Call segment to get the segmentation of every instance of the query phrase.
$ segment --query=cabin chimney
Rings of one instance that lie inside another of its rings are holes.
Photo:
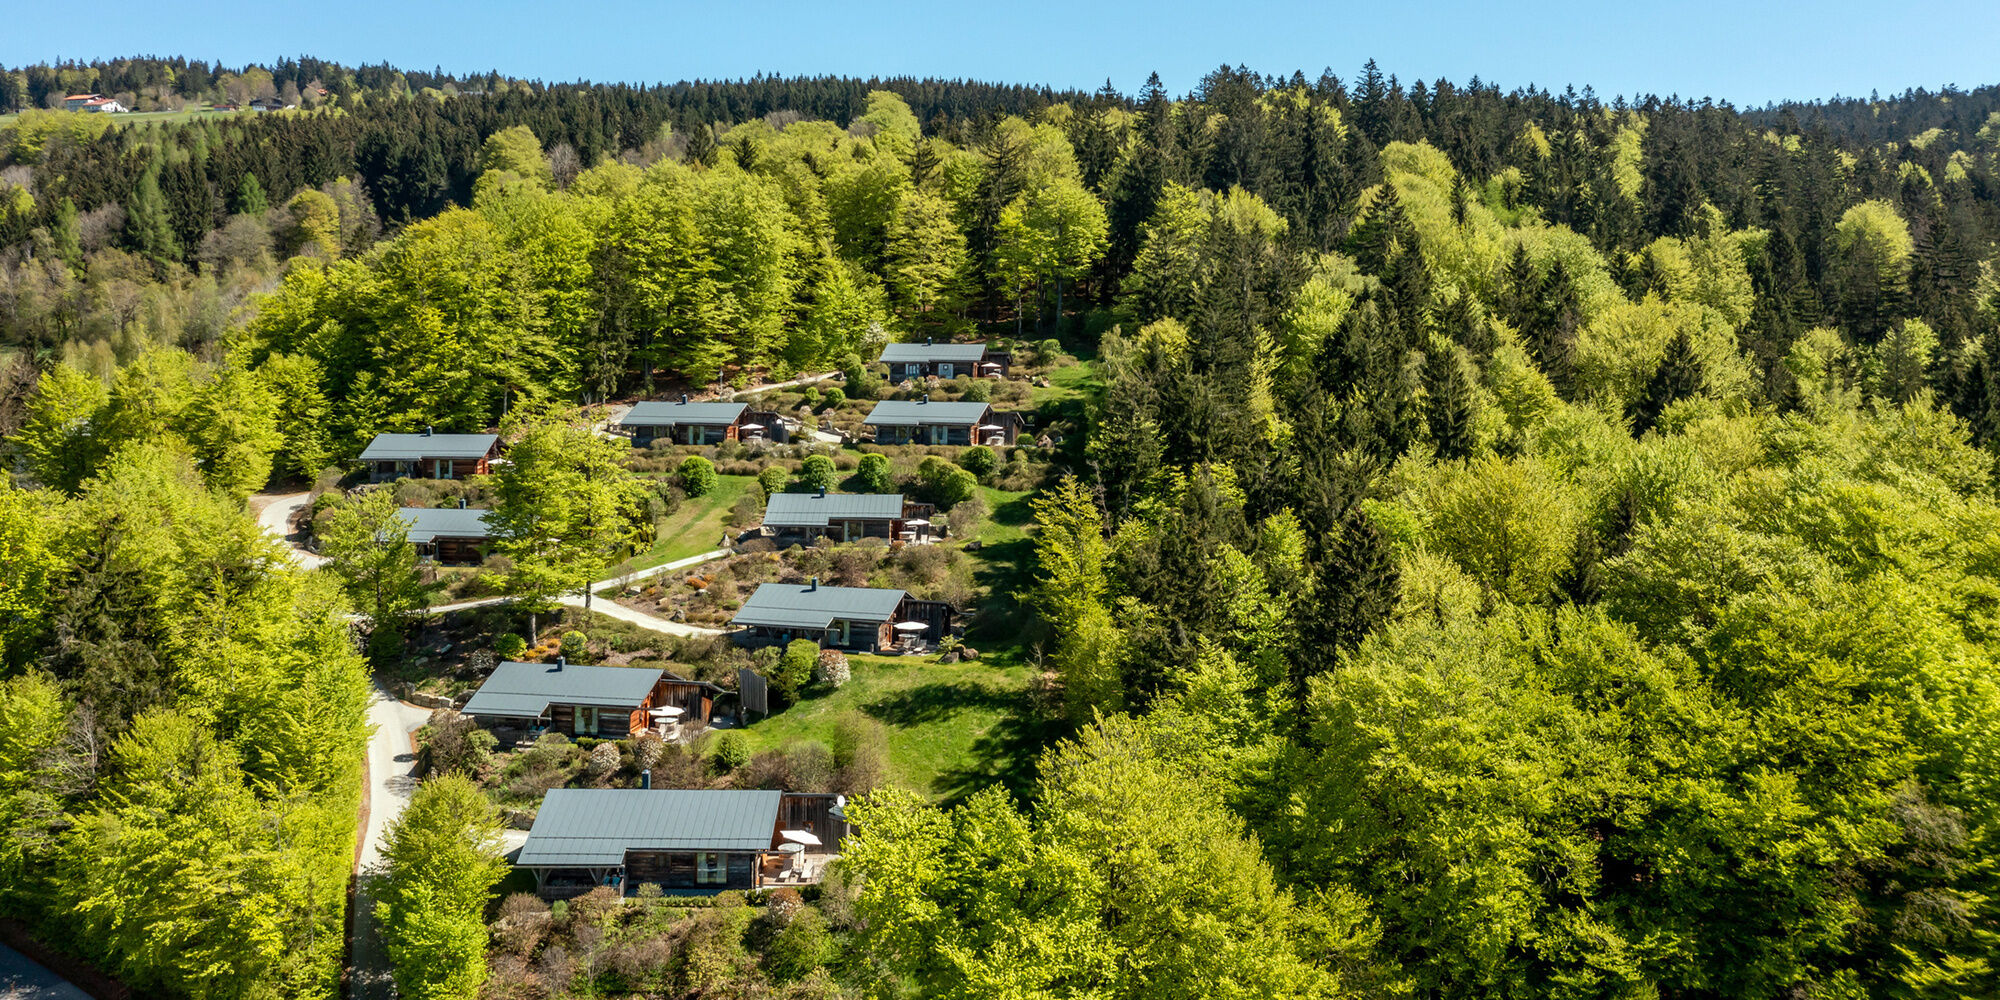
[[[934,346],[934,337],[927,335],[926,340],[926,346]]]
[[[927,404],[929,400],[929,393],[925,393],[921,395],[918,403]]]
[[[433,426],[428,424],[423,427],[422,436],[429,437],[433,435]]]
[[[566,657],[559,654],[556,659],[555,664],[555,671],[558,672],[562,671],[566,665]]]
[[[813,576],[810,579],[809,591],[816,591],[819,583],[817,576]]]
[[[688,403],[688,395],[685,393],[681,393],[679,397],[679,402],[684,405]]]
[[[826,490],[823,485],[816,488],[816,498],[825,498],[826,494]]]
[[[643,770],[640,776],[640,789],[652,789],[652,778],[650,770]]]
[[[463,496],[457,499],[457,507],[462,510],[467,508],[467,501]]]

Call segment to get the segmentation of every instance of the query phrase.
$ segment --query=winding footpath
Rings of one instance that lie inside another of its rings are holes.
[[[367,709],[371,730],[367,751],[366,796],[366,823],[357,853],[356,885],[350,922],[349,997],[387,1000],[395,996],[391,968],[374,915],[375,903],[372,890],[381,858],[381,843],[388,828],[404,810],[417,783],[414,733],[429,720],[430,710],[399,701],[378,685]]]

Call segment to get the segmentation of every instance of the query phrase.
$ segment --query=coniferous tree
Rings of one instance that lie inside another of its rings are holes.
[[[1298,604],[1299,630],[1308,654],[1295,659],[1292,679],[1295,697],[1303,698],[1310,676],[1327,668],[1335,654],[1351,650],[1389,618],[1401,594],[1401,577],[1391,545],[1359,505],[1350,508],[1316,566],[1310,600]]]
[[[1673,403],[1700,393],[1703,386],[1704,376],[1701,362],[1686,334],[1682,332],[1675,336],[1641,396],[1628,410],[1628,416],[1633,422],[1634,436],[1641,436],[1653,427],[1667,407]]]
[[[1525,244],[1517,242],[1501,279],[1501,294],[1499,300],[1499,317],[1520,334],[1526,334],[1536,314],[1542,290],[1540,277],[1529,258]]]
[[[1451,461],[1468,457],[1476,449],[1472,388],[1454,346],[1429,351],[1425,365],[1426,417],[1431,442],[1438,461]]]
[[[160,187],[158,169],[153,169],[143,175],[128,207],[127,236],[131,244],[143,255],[161,264],[179,259],[181,251],[171,216]]]
[[[1957,393],[1950,399],[1953,411],[1965,423],[1969,437],[1975,445],[1988,446],[1994,441],[1996,425],[1995,405],[1996,395],[1992,367],[1982,351],[1975,355],[1958,381]]]
[[[261,215],[268,209],[268,200],[264,190],[254,173],[246,171],[243,175],[233,199],[231,207],[232,211],[240,214]]]
[[[1575,385],[1575,350],[1581,319],[1581,308],[1577,291],[1562,261],[1556,260],[1541,284],[1540,299],[1534,303],[1527,339],[1534,358],[1559,395],[1566,399],[1573,398]]]

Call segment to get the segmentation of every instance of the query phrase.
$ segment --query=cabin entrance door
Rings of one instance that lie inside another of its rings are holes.
[[[940,363],[938,367],[939,378],[948,379],[955,377],[955,368],[953,364],[949,363]]]
[[[448,459],[434,459],[434,478],[441,479],[452,479],[452,462]]]
[[[581,736],[588,735],[595,735],[598,731],[599,718],[597,708],[592,706],[576,706],[574,714],[573,735]]]

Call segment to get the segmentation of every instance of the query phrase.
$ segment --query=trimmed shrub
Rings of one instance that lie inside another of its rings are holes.
[[[993,474],[999,466],[998,457],[991,447],[984,445],[976,445],[966,449],[958,458],[958,466],[982,480]]]
[[[846,394],[840,387],[831,387],[824,390],[821,397],[825,409],[839,408],[846,400]]]
[[[763,469],[758,475],[758,482],[767,501],[772,494],[784,491],[789,484],[791,477],[790,471],[781,466],[774,466]]]
[[[689,497],[701,497],[712,491],[717,484],[717,471],[713,462],[700,456],[690,456],[682,461],[677,471],[676,476],[683,491]]]
[[[725,772],[732,771],[748,763],[752,757],[747,736],[741,732],[731,730],[722,732],[718,735],[711,753],[711,759],[718,770]]]
[[[561,655],[568,661],[580,663],[585,662],[588,655],[588,639],[586,633],[572,630],[563,632],[560,648]]]
[[[828,456],[821,454],[806,456],[802,463],[801,480],[807,485],[816,490],[832,490],[837,479],[837,469],[833,460]]]
[[[890,459],[885,455],[870,452],[860,458],[857,473],[863,489],[870,493],[887,493],[892,491],[894,486]]]
[[[919,492],[930,502],[942,509],[947,509],[975,495],[979,484],[972,473],[957,467],[936,456],[924,458],[918,469]]]
[[[991,382],[983,379],[973,379],[962,394],[962,399],[966,401],[986,402],[991,400]]]

